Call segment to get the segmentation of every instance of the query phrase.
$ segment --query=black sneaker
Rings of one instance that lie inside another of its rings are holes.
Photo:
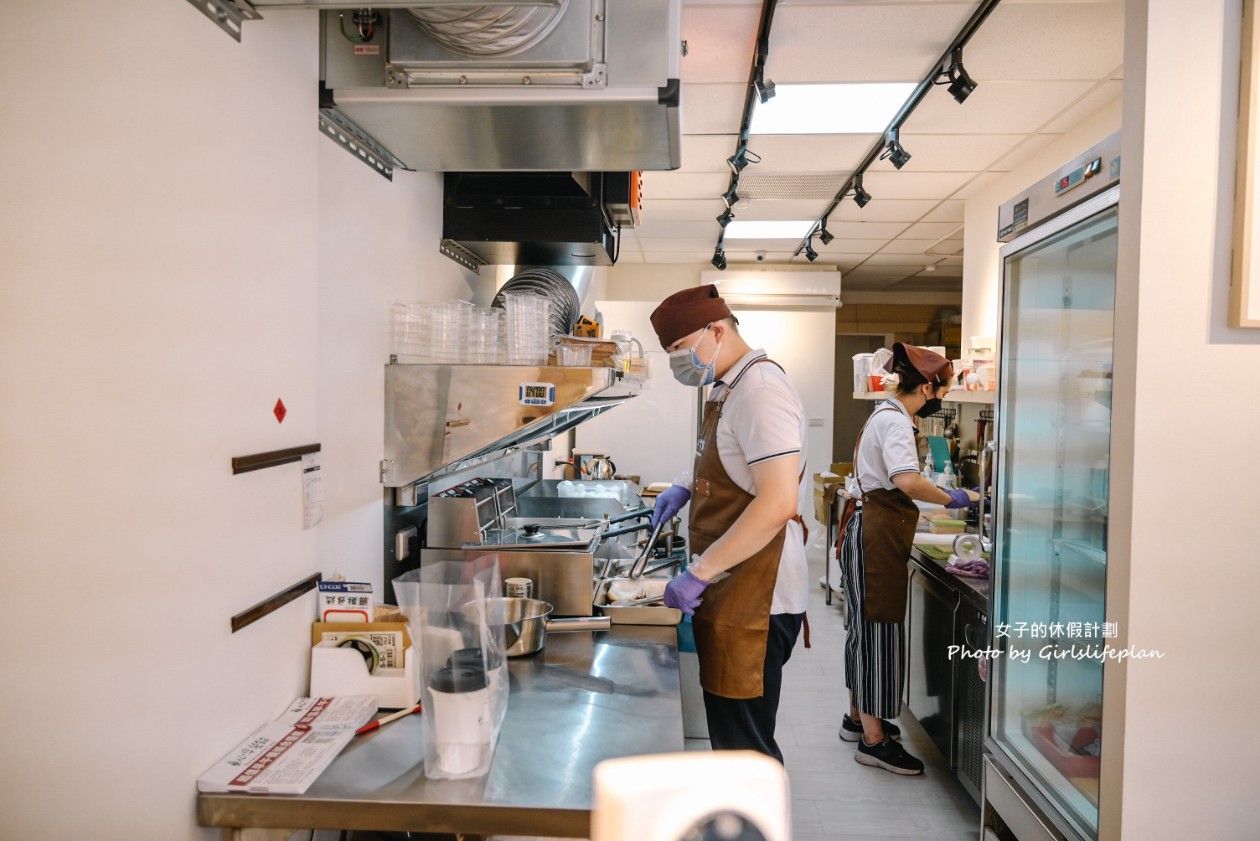
[[[872,746],[866,744],[864,740],[859,742],[855,758],[859,764],[882,768],[896,774],[909,776],[923,773],[924,765],[922,761],[909,754],[899,742],[886,738],[885,740]]]
[[[862,741],[863,731],[860,721],[855,721],[846,713],[842,720],[842,725],[839,731],[839,739],[848,742],[857,742]],[[886,720],[880,719],[886,739],[900,740],[901,732],[898,726]]]

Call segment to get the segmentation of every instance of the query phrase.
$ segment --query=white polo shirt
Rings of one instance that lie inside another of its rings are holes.
[[[898,400],[890,398],[879,404],[867,424],[858,443],[855,468],[858,480],[863,491],[897,488],[892,477],[900,473],[919,472],[918,451],[915,443],[913,421],[907,410]],[[891,407],[896,411],[885,411],[885,407]]]
[[[800,457],[799,471],[806,469],[804,447],[808,434],[807,421],[799,396],[783,371],[775,363],[754,364],[731,391],[724,404],[716,435],[719,457],[728,476],[742,489],[755,496],[757,492],[751,469],[757,463],[794,454]],[[771,614],[805,612],[808,598],[808,573],[801,525],[789,520],[771,606]],[[727,390],[726,383],[735,380],[744,369],[757,360],[768,358],[764,350],[756,349],[743,356],[713,387],[709,400],[719,400]]]

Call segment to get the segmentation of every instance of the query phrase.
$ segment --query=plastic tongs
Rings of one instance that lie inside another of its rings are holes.
[[[653,549],[667,521],[666,517],[662,518],[653,529],[648,540],[632,565],[628,573],[628,579],[639,579],[643,574]]]

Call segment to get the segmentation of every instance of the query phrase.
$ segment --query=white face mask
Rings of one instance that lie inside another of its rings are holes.
[[[719,341],[711,362],[707,364],[701,362],[696,349],[711,325],[706,325],[700,336],[690,348],[682,349],[669,353],[668,357],[672,374],[677,381],[685,386],[700,387],[711,384],[715,378],[715,364],[721,344]]]

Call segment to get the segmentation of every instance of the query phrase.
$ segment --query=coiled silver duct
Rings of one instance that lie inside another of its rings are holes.
[[[433,41],[452,53],[467,57],[507,56],[519,53],[541,42],[558,24],[569,4],[569,0],[534,5],[450,7],[446,6],[411,7],[406,10]]]

